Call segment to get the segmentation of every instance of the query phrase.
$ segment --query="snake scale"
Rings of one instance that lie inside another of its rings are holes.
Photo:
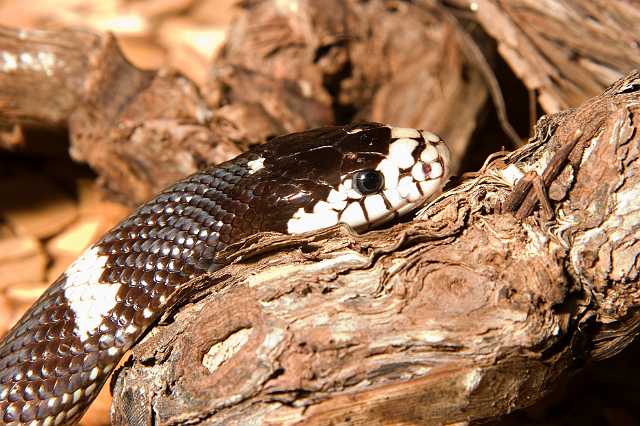
[[[327,127],[277,137],[225,163],[196,173],[176,183],[140,207],[86,251],[53,283],[0,342],[0,425],[55,425],[76,423],[97,394],[122,356],[171,305],[173,295],[192,278],[224,267],[225,261],[216,254],[226,246],[261,231],[300,234],[344,223],[360,232],[411,211],[439,193],[448,176],[449,152],[442,140],[432,133],[409,128],[392,127],[377,123],[361,123],[356,125]]]

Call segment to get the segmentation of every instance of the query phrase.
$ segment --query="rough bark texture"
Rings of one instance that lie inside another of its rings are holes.
[[[636,24],[640,18],[640,10],[637,3],[623,0],[550,0],[546,1],[526,0],[451,0],[450,2],[464,9],[474,10],[474,16],[486,32],[496,39],[499,53],[528,88],[537,93],[539,103],[548,114],[579,105],[587,99],[598,94],[608,85],[628,71],[640,65],[640,27]]]
[[[207,93],[213,94],[209,103],[228,103],[235,106],[239,100],[260,105],[278,122],[284,123],[287,131],[298,130],[302,124],[284,120],[283,113],[288,118],[290,111],[306,111],[305,105],[289,92],[273,100],[273,93],[282,93],[282,85],[333,107],[338,120],[364,119],[396,123],[403,126],[431,129],[447,140],[456,158],[463,155],[476,125],[476,119],[487,98],[487,90],[477,69],[471,67],[460,48],[455,26],[445,19],[445,12],[440,8],[401,2],[367,2],[331,0],[320,2],[247,2],[246,11],[232,28],[220,61],[213,67]],[[322,124],[319,119],[310,124]]]
[[[209,164],[220,162],[238,154],[241,150],[217,127],[211,126],[211,112],[201,98],[197,86],[176,73],[142,71],[129,64],[121,54],[112,36],[102,36],[80,32],[56,32],[16,30],[1,28],[0,45],[3,60],[0,64],[0,117],[13,122],[35,123],[42,126],[68,125],[71,141],[70,153],[74,160],[88,162],[100,176],[104,186],[122,199],[132,203],[142,202],[172,182]]]
[[[133,418],[146,418],[164,426],[189,422],[204,424],[343,424],[438,424],[494,418],[535,403],[590,359],[608,357],[623,349],[637,329],[639,232],[640,152],[640,74],[634,73],[577,109],[544,118],[539,124],[537,137],[521,149],[489,164],[480,175],[447,192],[411,222],[358,237],[338,228],[310,238],[265,237],[252,239],[234,252],[238,262],[216,275],[199,280],[202,300],[188,303],[134,349],[130,363],[116,375],[112,423],[129,424]],[[547,223],[535,215],[521,222],[499,211],[499,204],[509,195],[515,170],[543,172],[558,149],[579,134],[581,138],[568,163],[550,189],[557,218]]]
[[[229,40],[211,71],[211,78],[201,93],[191,81],[173,71],[142,71],[125,61],[112,36],[78,32],[31,31],[2,28],[0,32],[0,118],[11,123],[33,123],[46,126],[68,126],[71,139],[71,155],[75,160],[86,162],[100,175],[102,185],[121,200],[137,205],[170,183],[205,166],[227,160],[253,144],[278,134],[333,123],[337,114],[340,120],[368,119],[434,130],[447,140],[458,158],[463,155],[476,125],[476,117],[485,104],[487,92],[478,72],[468,67],[458,46],[454,27],[441,18],[442,12],[408,4],[389,5],[383,2],[299,2],[295,8],[272,2],[249,3],[228,36]],[[12,127],[0,134],[1,145],[16,149],[19,134]]]
[[[306,238],[263,235],[231,250],[238,263],[193,284],[196,290],[137,346],[113,383],[112,424],[296,424],[434,424],[494,420],[516,411],[501,424],[566,424],[567,418],[584,425],[605,423],[590,410],[601,405],[600,383],[580,387],[596,402],[557,393],[574,373],[621,352],[638,333],[638,279],[638,113],[640,77],[633,72],[599,96],[606,86],[640,64],[637,4],[623,1],[381,1],[245,0],[221,52],[201,88],[175,70],[143,71],[129,64],[112,36],[81,31],[34,31],[0,28],[0,148],[28,152],[31,126],[68,130],[72,158],[89,164],[108,193],[133,206],[171,182],[206,165],[217,163],[277,134],[335,122],[368,119],[428,129],[440,134],[451,145],[458,168],[464,156],[480,159],[510,143],[487,118],[489,93],[499,106],[501,84],[509,117],[528,121],[526,88],[546,113],[564,112],[542,118],[530,143],[511,154],[494,158],[475,178],[459,181],[415,220],[359,237],[339,228]],[[557,216],[547,223],[536,214],[520,222],[499,209],[522,171],[542,173],[557,151],[575,138],[581,132],[570,161],[548,189]],[[634,407],[640,391],[621,367],[618,378],[610,394]],[[603,415],[610,424],[635,424],[612,410]],[[517,88],[506,79],[498,55],[514,70]]]

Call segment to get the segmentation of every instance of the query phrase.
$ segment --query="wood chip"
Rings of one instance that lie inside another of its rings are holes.
[[[166,65],[167,52],[157,44],[157,42],[148,38],[130,37],[124,36],[118,39],[119,44],[126,58],[138,67],[145,69],[151,69],[160,68],[164,65]]]
[[[13,316],[13,309],[5,294],[0,292],[0,336],[4,335],[9,329]]]
[[[179,15],[183,13],[193,6],[194,0],[147,0],[140,2],[128,2],[131,9],[143,16],[150,18],[160,18],[164,16],[175,15]]]
[[[10,262],[23,259],[39,253],[41,250],[41,246],[38,240],[26,237],[9,237],[0,239],[0,263]]]
[[[11,286],[4,291],[7,298],[10,301],[17,304],[25,303],[32,304],[49,286],[49,284],[42,282],[30,282]]]
[[[0,214],[6,221],[18,234],[42,239],[53,236],[73,221],[77,215],[76,204],[73,199],[48,179],[43,176],[22,176],[4,180],[0,185],[0,197],[5,200],[11,200],[11,202],[0,205]]]
[[[0,147],[9,151],[24,147],[25,143],[24,135],[21,126],[17,125],[7,126],[7,128],[0,126]]]
[[[48,259],[39,241],[33,238],[27,237],[14,237],[8,238],[0,239],[0,289],[20,283],[26,282],[43,281],[45,277],[45,270]]]
[[[241,6],[237,0],[200,0],[194,4],[194,6],[191,11],[190,16],[197,18],[200,22],[204,20],[212,25],[228,27],[241,11]]]
[[[85,217],[71,225],[62,232],[53,238],[46,244],[46,248],[50,255],[54,257],[77,257],[92,243],[100,236],[100,230],[102,229],[103,221],[100,217],[95,216],[93,217]]]
[[[166,21],[159,29],[160,38],[163,44],[170,48],[181,48],[188,46],[200,55],[206,60],[210,60],[214,54],[222,45],[225,39],[226,31],[226,27],[223,26],[199,25],[193,19],[175,18]]]
[[[0,223],[0,239],[9,238],[7,237],[12,237],[15,235],[11,228],[5,224]]]
[[[170,53],[169,58],[171,64],[196,82],[201,84],[206,80],[211,60],[220,48],[225,39],[225,27],[213,27],[209,25],[201,26],[191,19],[175,18],[166,21],[159,29],[160,40]]]
[[[109,228],[117,223],[131,212],[130,208],[121,204],[111,201],[105,199],[104,193],[99,187],[94,180],[82,179],[78,179],[77,188],[79,203],[80,214],[84,216],[98,216],[105,220],[103,226]]]
[[[102,196],[101,192],[93,179],[78,179],[76,185],[80,211],[81,214],[94,211],[95,206],[99,204],[102,200]]]
[[[58,256],[60,257],[55,257],[46,272],[46,282],[53,283],[69,266],[77,257],[75,256]]]
[[[11,329],[18,321],[31,306],[35,300],[29,300],[25,301],[19,300],[13,300],[6,296],[6,301],[10,308],[8,321],[2,325],[7,327],[7,330]]]

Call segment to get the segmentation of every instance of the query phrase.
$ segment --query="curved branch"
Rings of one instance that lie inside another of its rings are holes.
[[[199,292],[188,296],[179,312],[172,313],[135,348],[128,364],[115,376],[112,424],[152,419],[161,426],[188,423],[332,424],[382,421],[397,424],[437,424],[494,418],[537,402],[586,359],[608,357],[623,348],[637,329],[638,267],[640,214],[635,201],[640,190],[640,145],[637,129],[640,118],[640,74],[636,71],[578,109],[542,119],[537,138],[517,151],[489,164],[478,176],[449,191],[427,207],[416,220],[357,237],[341,227],[308,237],[259,236],[237,247],[237,262],[193,285]],[[549,189],[557,220],[547,223],[534,214],[520,222],[497,208],[509,194],[516,176],[545,169],[554,154],[573,138],[579,128],[583,135],[569,162]]]

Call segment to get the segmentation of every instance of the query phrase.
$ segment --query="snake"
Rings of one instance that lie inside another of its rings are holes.
[[[228,161],[197,172],[175,183],[139,207],[90,247],[64,271],[26,312],[0,342],[0,425],[68,425],[77,423],[121,359],[175,302],[173,296],[196,277],[219,270],[229,263],[220,255],[224,248],[260,232],[306,234],[343,223],[360,233],[413,211],[441,193],[449,174],[450,160],[449,150],[441,138],[428,131],[367,122],[341,126],[329,126],[278,136]]]

